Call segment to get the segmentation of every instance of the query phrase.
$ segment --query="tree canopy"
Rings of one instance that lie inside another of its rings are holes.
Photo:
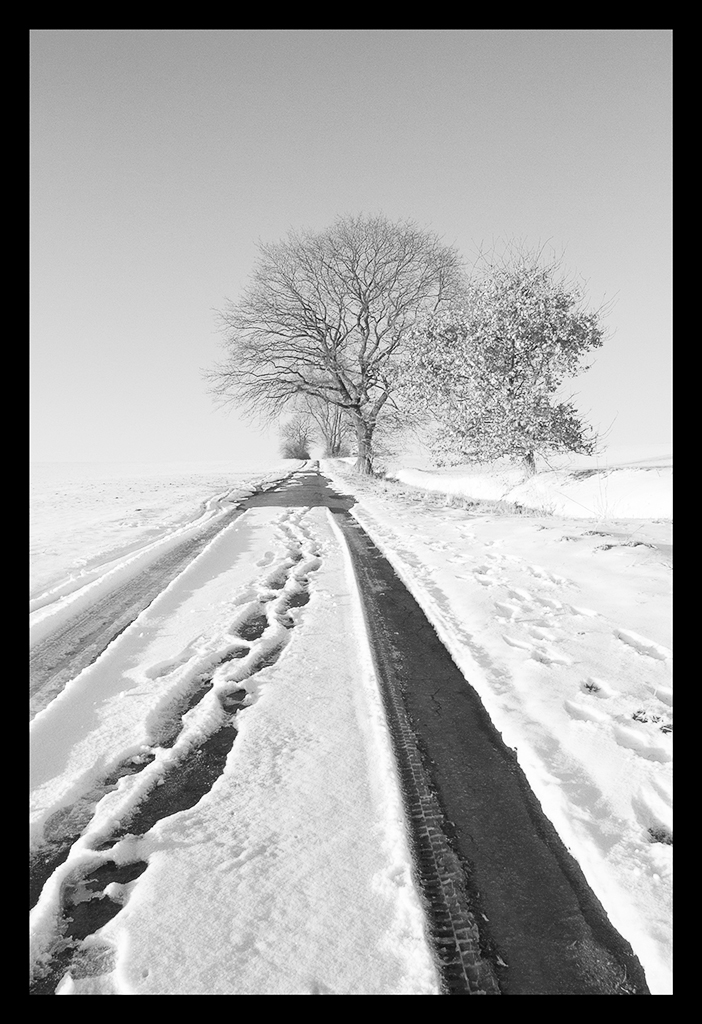
[[[228,304],[220,315],[226,354],[224,361],[209,374],[212,392],[258,418],[273,419],[302,396],[338,408],[355,425],[358,459],[357,468],[368,473],[372,467],[374,427],[394,403],[402,360],[410,329],[460,296],[463,284],[462,262],[456,250],[443,244],[438,236],[407,221],[394,223],[379,215],[342,217],[325,231],[290,232],[282,242],[261,245],[252,281],[240,301]]]
[[[502,456],[520,457],[533,472],[535,453],[568,451],[592,454],[597,441],[594,433],[581,418],[571,400],[559,401],[557,393],[566,379],[587,368],[582,358],[603,344],[602,310],[587,310],[582,289],[562,276],[560,260],[543,261],[541,253],[514,246],[501,256],[482,257],[468,287],[465,306],[436,314],[413,331],[406,373],[408,392],[428,410],[437,424],[432,447],[443,464],[469,460],[486,463]]]

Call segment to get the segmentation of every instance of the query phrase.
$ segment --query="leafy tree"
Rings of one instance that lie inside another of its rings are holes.
[[[320,232],[291,232],[283,242],[261,245],[251,284],[239,302],[229,304],[220,315],[227,358],[208,375],[212,391],[222,399],[236,402],[245,412],[270,421],[302,396],[338,409],[353,425],[356,435],[358,471],[371,473],[375,426],[394,404],[402,351],[412,326],[459,295],[463,279],[460,256],[432,233],[407,222],[394,223],[379,215],[339,218],[331,228]]]
[[[314,442],[314,431],[309,418],[302,414],[296,414],[282,426],[280,431],[281,439],[280,451],[283,458],[306,460],[310,459],[310,449]]]
[[[505,456],[522,459],[528,471],[535,472],[535,454],[568,451],[590,454],[595,450],[596,435],[580,417],[572,401],[559,401],[557,393],[566,379],[587,368],[582,362],[585,355],[603,344],[605,333],[602,323],[603,310],[587,310],[582,289],[562,276],[560,260],[543,261],[540,253],[513,246],[502,256],[481,257],[469,287],[464,309],[440,312],[413,333],[406,375],[406,388],[432,415],[437,425],[432,447],[442,463],[451,465],[466,459],[484,463]]]

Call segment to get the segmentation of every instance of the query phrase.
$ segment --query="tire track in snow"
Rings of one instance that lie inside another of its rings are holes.
[[[94,661],[152,602],[179,573],[183,571],[217,534],[243,513],[237,508],[226,514],[215,523],[207,527],[198,537],[189,539],[154,562],[136,578],[130,580],[60,626],[50,635],[36,644],[30,652],[30,720],[50,703],[61,691],[66,683]]]
[[[110,973],[114,965],[114,950],[94,934],[123,908],[137,879],[149,867],[145,861],[130,859],[129,848],[161,819],[193,807],[210,791],[223,771],[237,734],[236,715],[254,702],[245,683],[280,658],[309,598],[309,577],[322,564],[315,540],[303,524],[305,510],[284,512],[276,527],[287,548],[287,558],[273,566],[265,555],[258,563],[267,571],[260,577],[256,597],[237,608],[228,634],[219,650],[208,655],[200,673],[193,676],[193,685],[158,717],[148,751],[123,763],[77,802],[54,815],[45,826],[43,844],[33,852],[30,862],[30,901],[51,904],[55,920],[53,943],[33,963],[30,994],[53,994],[68,970],[74,978]],[[108,829],[99,822],[98,805],[104,796],[117,791],[122,783],[123,801],[110,808]],[[165,678],[182,664],[180,658],[151,667],[152,678]],[[139,774],[131,785],[121,782]]]
[[[98,657],[206,547],[216,536],[243,513],[245,504],[243,499],[237,507],[225,512],[218,518],[150,564],[138,574],[94,602],[87,608],[63,622],[52,632],[34,645],[30,652],[30,720],[50,703],[61,691],[66,683],[95,661]],[[276,484],[263,484],[255,494],[261,494],[275,488]],[[204,503],[203,508],[219,500],[214,498]]]

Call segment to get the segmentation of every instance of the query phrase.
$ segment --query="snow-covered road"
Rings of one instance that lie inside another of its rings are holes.
[[[350,560],[328,509],[281,507],[251,508],[219,533],[92,665],[82,670],[31,724],[33,873],[38,899],[30,917],[36,990],[63,994],[298,993],[437,994],[441,991],[413,873],[398,780]],[[356,494],[352,514],[368,530],[419,602],[522,766],[535,793],[615,925],[635,949],[652,992],[670,992],[671,715],[668,524],[649,522],[577,522],[556,517],[488,516],[377,492],[343,475],[336,482]],[[139,567],[140,546],[85,560],[92,577],[36,591],[32,620],[40,636],[110,585],[100,567],[127,580]]]

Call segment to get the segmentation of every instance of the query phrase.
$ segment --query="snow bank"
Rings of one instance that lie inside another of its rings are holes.
[[[389,466],[387,476],[414,487],[471,500],[500,500],[558,515],[583,518],[672,518],[672,452],[662,446],[663,451],[651,453],[650,449],[621,449],[604,456],[588,458],[561,457],[548,464],[539,459],[537,474],[527,480],[521,467],[499,463],[485,467],[470,465],[442,469],[395,463]]]

